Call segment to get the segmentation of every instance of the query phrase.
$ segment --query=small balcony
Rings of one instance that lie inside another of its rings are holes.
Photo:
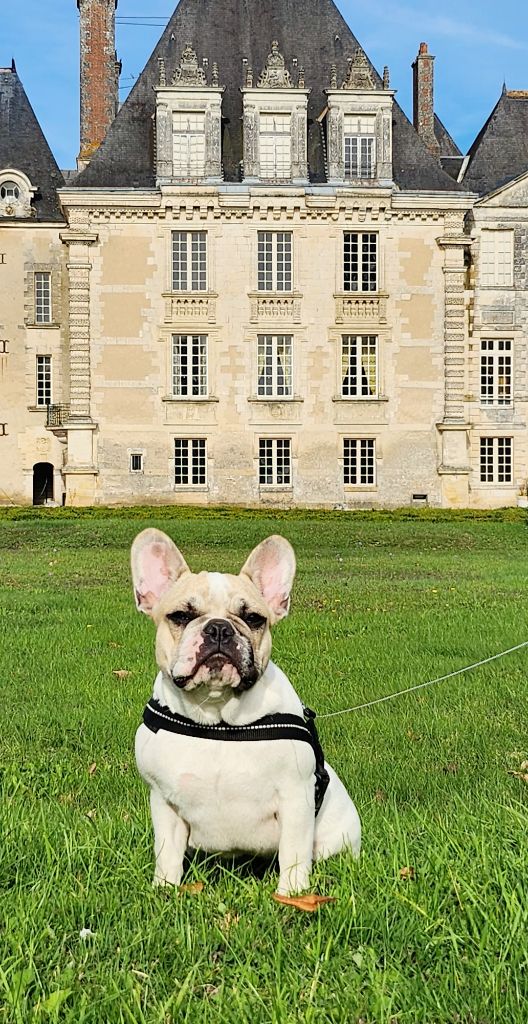
[[[47,417],[46,426],[50,428],[61,428],[70,418],[70,404],[60,403],[62,404],[51,404],[47,406]]]
[[[387,295],[382,293],[374,294],[345,292],[347,293],[336,293],[334,297],[336,305],[335,317],[338,324],[359,321],[365,323],[374,323],[385,324],[387,319]]]

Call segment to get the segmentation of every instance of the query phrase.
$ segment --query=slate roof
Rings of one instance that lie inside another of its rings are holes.
[[[9,167],[22,171],[37,189],[32,202],[36,221],[65,221],[60,209],[56,191],[65,183],[38,122],[13,63],[12,68],[0,68],[0,169]]]
[[[462,157],[462,153],[450,134],[436,113],[434,116],[434,130],[435,136],[439,144],[441,157]]]
[[[158,80],[158,57],[164,57],[168,73],[178,66],[183,48],[188,42],[193,45],[200,59],[218,62],[220,83],[226,87],[223,99],[223,157],[225,180],[239,181],[239,165],[242,158],[242,106],[243,58],[247,58],[256,75],[263,69],[272,39],[276,39],[289,67],[294,56],[305,69],[306,87],[311,89],[308,107],[308,156],[311,181],[325,182],[322,140],[317,119],[326,105],[324,89],[329,87],[331,63],[337,62],[338,81],[345,79],[347,58],[353,55],[359,44],[332,0],[181,0],[145,68],[87,168],[76,180],[75,187],[153,187],[155,182],[153,159],[153,116],[155,109],[154,87]],[[393,171],[395,183],[402,189],[456,191],[461,189],[431,155],[399,106],[395,102],[393,124]],[[372,68],[377,82],[380,78]]]
[[[464,189],[475,191],[485,196],[528,171],[528,91],[509,91],[504,89],[491,114],[469,150],[469,159],[463,180]]]

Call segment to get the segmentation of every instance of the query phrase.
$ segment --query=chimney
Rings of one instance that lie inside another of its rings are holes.
[[[434,58],[428,51],[428,43],[422,42],[419,47],[419,52],[412,66],[413,70],[413,123],[420,137],[434,157],[439,158],[439,145],[436,139],[434,131]]]
[[[103,140],[118,110],[118,85],[121,66],[117,60],[115,48],[115,11],[119,0],[76,0],[80,15],[80,150],[77,162],[79,170],[84,168]]]

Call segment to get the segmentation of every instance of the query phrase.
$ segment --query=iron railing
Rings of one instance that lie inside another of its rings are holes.
[[[60,427],[69,419],[70,413],[70,405],[62,403],[60,404],[51,404],[47,406],[47,427]]]

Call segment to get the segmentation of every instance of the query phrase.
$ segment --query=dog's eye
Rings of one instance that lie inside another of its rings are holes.
[[[260,629],[266,622],[266,618],[261,615],[257,613],[248,612],[244,612],[241,617],[246,624],[253,630]]]
[[[191,621],[197,617],[194,612],[187,610],[177,610],[166,615],[169,621],[180,627],[186,627]]]

